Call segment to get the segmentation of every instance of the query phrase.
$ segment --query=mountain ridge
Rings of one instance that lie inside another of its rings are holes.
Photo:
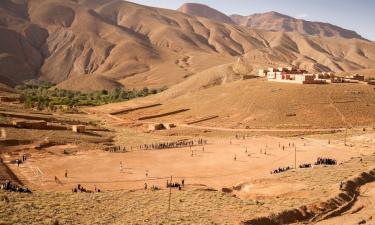
[[[330,38],[305,35],[294,32],[273,32],[213,21],[206,18],[193,16],[173,10],[150,7],[119,0],[78,0],[74,1],[44,0],[15,1],[5,0],[0,2],[1,17],[0,24],[0,81],[13,86],[27,80],[34,79],[46,80],[58,84],[65,88],[80,90],[87,88],[100,90],[104,88],[109,89],[121,86],[133,88],[173,86],[193,75],[217,66],[232,63],[237,71],[256,74],[257,69],[279,64],[292,65],[312,71],[349,71],[375,68],[375,44],[364,40],[335,37]],[[84,75],[86,84],[93,84],[93,88],[76,81]]]
[[[237,24],[251,28],[267,30],[271,31],[294,32],[298,32],[302,34],[318,36],[331,37],[340,37],[349,39],[354,38],[365,40],[367,40],[356,32],[351,30],[346,29],[330,23],[325,22],[302,20],[304,19],[299,19],[274,11],[263,13],[256,13],[248,16],[236,15],[231,15],[232,20],[236,22]]]
[[[236,23],[228,16],[223,13],[204,4],[194,3],[185,3],[176,10],[178,11],[195,16],[203,17],[216,21],[224,23],[232,24]]]

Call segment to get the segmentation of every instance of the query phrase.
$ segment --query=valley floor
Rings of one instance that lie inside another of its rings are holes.
[[[49,224],[58,222],[60,224],[237,224],[257,217],[273,215],[286,210],[312,204],[320,204],[324,210],[325,205],[320,203],[326,199],[338,194],[340,183],[365,171],[375,169],[375,130],[371,127],[358,127],[349,130],[346,136],[345,131],[328,132],[323,130],[313,134],[298,133],[297,131],[282,132],[275,136],[272,132],[235,131],[224,129],[201,129],[197,127],[178,127],[174,129],[148,133],[136,128],[126,127],[122,121],[103,117],[102,125],[87,125],[86,133],[75,133],[70,130],[24,129],[2,125],[9,140],[3,141],[1,156],[3,163],[11,169],[21,182],[33,190],[33,194],[25,194],[0,191],[0,224]],[[371,221],[373,194],[371,190],[373,183],[369,182],[360,188],[360,195],[354,205],[343,212],[342,217],[355,222],[360,219]],[[206,145],[158,150],[140,150],[139,145],[198,139],[208,140]],[[273,174],[269,171],[279,168],[309,163],[314,164],[318,157],[337,159],[337,166],[315,166]],[[175,188],[170,191],[165,184],[172,175],[173,182],[186,181],[181,191]],[[73,193],[72,189],[79,184],[90,191],[99,188],[102,192],[84,193]],[[109,146],[127,147],[128,152],[116,153],[103,150]],[[331,224],[341,224],[341,217],[333,217],[326,221],[314,220],[314,223]],[[18,166],[14,161],[26,154],[27,160]],[[95,116],[79,115],[89,120],[94,120]],[[157,186],[161,190],[151,190],[151,186]],[[170,192],[171,194],[171,207],[168,211]],[[65,121],[63,114],[59,120]],[[106,129],[104,125],[110,125],[110,129]],[[144,190],[145,182],[149,188]]]

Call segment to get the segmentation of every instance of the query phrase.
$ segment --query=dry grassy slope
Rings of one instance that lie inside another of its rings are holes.
[[[204,18],[191,16],[177,11],[148,7],[120,0],[82,0],[70,1],[48,0],[34,0],[26,1],[6,0],[0,2],[1,18],[0,54],[0,81],[10,84],[37,77],[57,83],[85,74],[91,75],[84,80],[91,84],[90,89],[114,88],[120,84],[129,87],[139,87],[148,86],[152,87],[171,86],[182,81],[187,77],[215,66],[235,61],[238,56],[248,53],[251,57],[241,59],[244,63],[234,66],[236,72],[248,71],[249,66],[253,71],[260,67],[280,63],[301,65],[302,67],[320,70],[346,70],[374,68],[374,43],[358,40],[330,39],[306,36],[294,33],[283,33],[254,30],[234,25],[215,22]],[[61,86],[77,90],[86,89],[87,85],[73,81]],[[97,79],[109,81],[103,84]]]
[[[302,34],[322,36],[325,37],[335,37],[350,38],[365,39],[354,31],[348,30],[328,23],[305,21],[307,20],[298,19],[285,15],[275,12],[268,12],[266,13],[260,13],[247,16],[236,15],[232,15],[231,19],[237,23],[237,24],[251,28],[267,30],[271,31],[294,32],[298,32]]]
[[[248,80],[244,81],[239,81],[207,89],[162,102],[165,108],[191,108],[186,114],[178,115],[177,120],[183,121],[191,117],[200,117],[208,115],[219,115],[218,119],[202,123],[202,125],[233,127],[239,128],[254,127],[301,127],[332,128],[371,124],[375,122],[375,93],[372,87],[363,85],[345,85],[309,86],[273,83],[268,82],[261,80]],[[290,117],[286,115],[294,113],[297,115]]]
[[[372,86],[359,84],[306,85],[274,83],[259,79],[236,81],[180,95],[178,91],[186,87],[189,91],[189,82],[194,83],[194,76],[188,81],[180,84],[158,95],[128,102],[104,106],[96,108],[100,111],[113,110],[147,104],[158,103],[163,105],[151,110],[154,115],[181,109],[191,109],[186,112],[151,120],[156,122],[165,121],[184,123],[189,120],[217,114],[218,118],[197,124],[205,126],[236,128],[337,128],[364,125],[370,125],[375,123],[375,92]],[[147,116],[150,112],[141,110],[138,116]]]

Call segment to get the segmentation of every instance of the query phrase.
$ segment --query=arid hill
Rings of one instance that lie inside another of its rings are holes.
[[[272,12],[263,13],[248,15],[250,16],[232,15],[231,17],[233,21],[240,25],[255,29],[260,29],[272,31],[293,32],[297,32],[303,34],[309,35],[313,35],[325,37],[335,37],[365,39],[354,31],[348,30],[328,23],[305,21],[307,20],[298,19],[272,11]]]
[[[233,20],[228,16],[221,12],[208,6],[203,4],[193,3],[184,3],[178,10],[178,11],[195,16],[203,17],[216,21],[224,23],[235,24]]]
[[[207,73],[213,67],[235,62],[232,67],[235,73],[254,73],[258,68],[271,65],[292,64],[310,70],[327,70],[340,71],[361,70],[375,67],[375,44],[366,40],[307,36],[294,32],[287,33],[263,31],[226,23],[222,23],[205,18],[192,16],[178,11],[149,7],[119,0],[75,0],[70,1],[48,0],[0,0],[0,66],[0,81],[12,86],[23,81],[33,79],[42,79],[57,83],[62,83],[61,87],[79,90],[98,90],[122,86],[133,88],[172,86],[183,81],[194,74]],[[88,76],[87,79],[78,79],[82,76]]]

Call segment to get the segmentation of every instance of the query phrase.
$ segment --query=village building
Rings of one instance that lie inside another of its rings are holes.
[[[354,74],[354,75],[344,77],[349,80],[359,81],[363,81],[365,80],[365,76],[363,75],[358,74]]]
[[[306,84],[323,84],[335,82],[340,82],[336,78],[334,73],[330,72],[317,73],[313,74],[305,70],[297,69],[293,67],[278,67],[277,69],[273,68],[263,69],[259,70],[259,75],[265,76],[268,81],[281,82],[287,83]]]

